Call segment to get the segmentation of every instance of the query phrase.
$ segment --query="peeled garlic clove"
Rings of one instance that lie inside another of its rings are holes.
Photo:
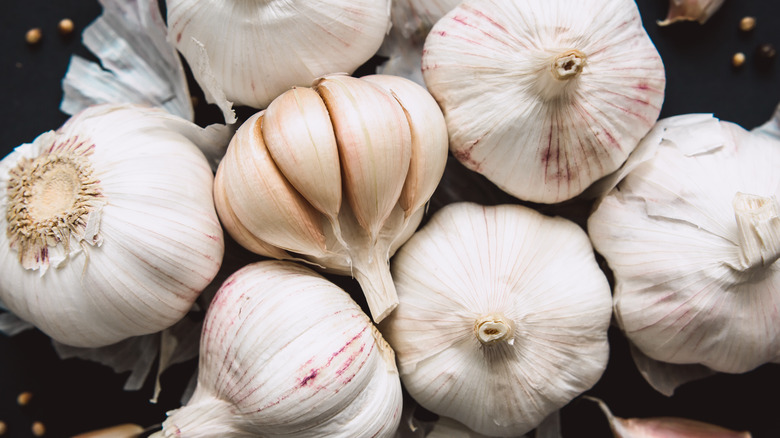
[[[361,79],[342,75],[331,75],[318,80],[315,86],[332,116],[333,128],[337,138],[345,182],[344,190],[353,212],[362,228],[366,230],[373,242],[398,200],[405,182],[411,156],[411,139],[410,128],[402,107],[396,103],[391,95],[375,85]]]
[[[633,418],[622,418],[614,416],[605,402],[597,398],[585,396],[585,398],[596,402],[609,421],[610,427],[615,438],[696,438],[700,437],[719,438],[750,438],[751,434],[746,431],[734,431],[712,424],[683,418],[673,417]]]
[[[450,148],[455,157],[468,168],[485,176],[503,190],[522,200],[544,203],[556,203],[573,198],[598,179],[616,170],[656,121],[664,98],[665,74],[661,58],[644,29],[636,4],[630,0],[589,1],[535,0],[518,2],[466,0],[438,21],[426,39],[422,67],[426,86],[443,109],[450,137]]]
[[[666,26],[675,22],[682,21],[696,21],[700,24],[704,24],[722,5],[725,0],[669,0],[669,8],[667,16],[664,20],[658,21],[657,25]]]
[[[205,90],[215,85],[228,101],[256,108],[265,108],[271,101],[294,85],[308,87],[317,77],[335,72],[351,73],[375,54],[380,46],[390,23],[390,0],[325,0],[314,3],[300,0],[281,2],[258,1],[227,4],[216,0],[166,0],[169,39],[179,50],[192,68],[196,80]],[[205,64],[207,69],[196,68]]]
[[[402,393],[392,351],[368,318],[346,292],[309,269],[289,262],[265,261],[249,265],[234,273],[220,288],[207,312],[202,335],[197,387],[192,397],[185,406],[170,412],[158,437],[245,436],[294,436],[298,437],[359,436],[392,437],[400,422],[402,406]]]
[[[538,426],[551,414],[593,385],[604,371],[609,353],[607,335],[612,309],[610,288],[606,278],[596,262],[590,242],[582,229],[570,220],[545,216],[529,208],[517,205],[485,207],[471,203],[454,203],[443,207],[398,250],[391,264],[400,304],[380,325],[380,329],[396,353],[402,382],[409,393],[421,406],[439,415],[456,419],[478,433],[493,436],[519,436]]]
[[[409,215],[421,208],[431,197],[443,175],[446,163],[440,158],[448,153],[448,135],[444,118],[436,102],[429,93],[418,84],[397,76],[387,75],[369,75],[361,78],[387,90],[398,100],[405,112],[410,127],[411,139],[411,159],[408,172],[399,201],[406,214]]]
[[[77,347],[96,347],[112,344],[129,337],[158,332],[174,324],[187,313],[202,290],[212,281],[220,266],[224,250],[223,234],[211,199],[213,174],[204,154],[180,132],[166,128],[166,120],[172,116],[164,111],[128,105],[100,105],[88,108],[67,121],[59,130],[42,134],[33,143],[21,145],[0,162],[0,183],[3,187],[0,244],[0,299],[15,315],[30,322],[57,341]]]
[[[775,260],[780,252],[780,220],[777,216],[777,200],[780,195],[780,142],[775,137],[749,132],[734,124],[699,115],[684,115],[658,121],[660,126],[668,126],[654,146],[655,151],[632,170],[603,200],[588,220],[588,231],[595,247],[605,258],[615,277],[614,304],[616,320],[627,337],[646,355],[655,360],[675,364],[700,364],[719,372],[742,373],[776,359],[780,346],[780,316],[772,310],[780,305],[780,278]]]
[[[235,220],[241,224],[244,229],[261,241],[285,250],[304,253],[313,252],[318,253],[324,251],[324,235],[322,229],[322,216],[295,189],[278,168],[265,145],[262,133],[262,112],[254,115],[241,125],[232,140],[217,172],[217,178],[224,178],[220,183],[222,190],[226,192],[227,201],[218,201],[217,205],[229,205]],[[219,217],[230,217],[218,208]],[[243,232],[230,234],[238,239]],[[246,242],[243,238],[239,243]]]

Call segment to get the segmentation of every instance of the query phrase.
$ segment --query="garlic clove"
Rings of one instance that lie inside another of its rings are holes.
[[[243,227],[262,241],[285,250],[302,253],[320,253],[325,251],[325,239],[322,228],[323,216],[307,202],[295,189],[277,167],[265,145],[261,130],[263,113],[259,112],[243,123],[234,136],[216,173],[224,173],[222,187],[229,200],[229,204],[220,201],[219,205],[229,205],[237,220]],[[218,210],[220,216],[229,217],[231,213]]]
[[[697,438],[701,437],[718,438],[748,438],[752,436],[750,432],[730,430],[717,425],[684,418],[672,417],[632,418],[623,418],[614,416],[604,401],[594,397],[584,396],[583,398],[596,402],[609,421],[610,427],[615,438]]]
[[[338,143],[344,181],[345,195],[360,226],[368,233],[373,244],[401,194],[408,171],[411,154],[411,135],[406,116],[391,94],[364,80],[344,75],[332,75],[319,79],[315,84],[315,89],[320,94],[332,117],[333,127]]]
[[[384,75],[370,75],[360,78],[378,85],[390,92],[398,101],[406,113],[411,133],[411,158],[409,169],[399,201],[407,216],[418,210],[429,200],[442,177],[447,162],[440,159],[448,153],[448,135],[444,118],[435,100],[423,87],[407,79],[398,76]]]
[[[700,24],[706,23],[713,14],[718,11],[725,0],[669,0],[669,10],[666,18],[657,22],[658,26],[666,26],[679,21],[696,21]]]

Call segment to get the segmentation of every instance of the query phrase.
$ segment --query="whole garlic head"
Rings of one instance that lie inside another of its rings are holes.
[[[443,174],[447,158],[447,135],[443,115],[433,99],[424,88],[402,77],[375,75],[356,78],[344,75],[330,75],[319,79],[312,88],[296,87],[286,92],[272,102],[267,109],[252,116],[239,128],[217,170],[215,184],[216,206],[225,228],[241,245],[259,254],[280,259],[305,259],[334,273],[354,275],[360,283],[375,321],[379,321],[396,307],[397,300],[388,265],[388,258],[411,234],[420,222],[426,204]]]
[[[242,0],[226,2],[217,0],[166,0],[170,40],[179,50],[192,68],[194,76],[212,102],[222,97],[231,102],[256,108],[264,108],[275,98],[294,85],[307,86],[319,76],[338,72],[351,73],[376,53],[390,25],[390,0],[321,0],[314,2],[306,0],[279,1],[265,0]]]
[[[443,109],[449,130],[451,151],[466,167],[483,175],[505,191],[522,200],[544,203],[556,203],[573,198],[595,181],[617,169],[657,119],[664,97],[665,73],[661,58],[645,31],[635,2],[631,0],[531,0],[510,2],[498,0],[467,1],[457,6],[434,25],[425,42],[422,66],[425,85]]]
[[[742,373],[775,360],[780,349],[780,316],[774,309],[780,307],[780,266],[776,261],[780,254],[780,210],[777,205],[780,194],[780,138],[758,132],[749,132],[734,124],[717,120],[710,115],[691,114],[662,119],[636,150],[642,152],[625,177],[600,203],[588,220],[588,231],[595,247],[605,258],[615,277],[614,308],[617,322],[630,341],[651,359],[674,364],[701,364],[716,371]]]
[[[169,128],[171,115],[161,110],[125,105],[98,105],[84,110],[68,120],[59,130],[42,134],[33,143],[21,145],[0,162],[0,203],[3,213],[0,218],[0,299],[13,313],[30,322],[57,341],[77,347],[95,347],[112,344],[129,337],[157,332],[170,326],[183,317],[203,289],[212,281],[220,266],[224,250],[223,236],[211,196],[213,175],[205,156],[183,133]]]
[[[455,419],[478,433],[493,436],[519,436],[538,426],[546,417],[595,384],[605,370],[609,352],[607,333],[612,310],[610,287],[595,259],[591,245],[584,231],[570,220],[545,216],[529,208],[517,205],[485,207],[470,203],[453,203],[440,209],[423,228],[412,236],[393,258],[392,269],[400,303],[379,328],[396,353],[402,382],[409,393],[421,406],[439,415]]]
[[[402,407],[401,386],[392,351],[368,317],[346,292],[309,269],[291,262],[263,261],[243,267],[224,282],[208,309],[202,333],[197,388],[185,406],[171,412],[156,437],[346,437],[392,437],[399,425]]]

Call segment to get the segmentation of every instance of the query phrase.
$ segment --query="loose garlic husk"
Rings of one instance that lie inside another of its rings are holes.
[[[645,31],[635,2],[631,0],[592,0],[572,2],[567,0],[531,0],[519,2],[487,1],[464,1],[436,23],[425,41],[422,65],[425,84],[442,108],[447,120],[452,152],[465,166],[485,176],[503,190],[522,200],[544,203],[556,203],[573,198],[595,181],[618,168],[657,119],[664,98],[665,74],[661,58]]]
[[[396,354],[402,381],[409,393],[421,406],[439,415],[455,419],[481,434],[497,436],[519,436],[538,426],[546,417],[595,384],[605,369],[609,352],[607,333],[612,309],[609,283],[596,262],[591,245],[584,231],[570,220],[545,216],[529,208],[517,205],[485,207],[471,203],[454,203],[446,206],[434,214],[428,223],[402,246],[392,260],[392,271],[400,301],[397,308],[379,327]]]
[[[125,338],[157,332],[174,324],[189,310],[202,289],[213,279],[221,264],[224,249],[223,236],[211,196],[213,173],[204,155],[185,133],[168,128],[172,116],[164,111],[127,105],[99,105],[80,112],[57,130],[41,134],[33,143],[21,145],[0,162],[0,183],[4,188],[0,197],[3,213],[0,217],[0,299],[16,316],[29,321],[58,342],[79,347],[96,347],[115,343]]]
[[[392,437],[399,425],[402,408],[401,386],[392,351],[368,317],[346,292],[308,268],[286,261],[264,261],[251,264],[234,273],[220,288],[207,312],[201,342],[198,381],[194,394],[185,406],[171,412],[156,437],[309,437]]]
[[[424,207],[444,172],[447,156],[447,135],[443,115],[433,99],[421,86],[400,77],[375,75],[356,78],[344,75],[331,75],[320,79],[312,88],[295,87],[274,100],[267,109],[252,116],[238,129],[216,173],[215,196],[217,210],[227,231],[243,246],[259,254],[280,259],[302,258],[337,274],[354,274],[363,289],[372,316],[377,323],[396,307],[397,300],[388,265],[389,256],[410,236],[421,220]]]
[[[780,316],[773,310],[780,305],[780,265],[774,262],[780,255],[780,219],[777,200],[780,193],[780,138],[771,134],[770,127],[750,132],[734,124],[720,121],[709,115],[691,114],[662,119],[637,149],[639,159],[627,161],[626,177],[600,202],[588,221],[588,231],[595,247],[605,258],[615,277],[614,308],[617,322],[630,341],[644,354],[655,360],[675,364],[701,364],[716,371],[740,374],[777,359],[780,348]]]
[[[696,21],[700,24],[706,23],[713,14],[718,11],[725,0],[669,0],[669,8],[667,16],[664,20],[660,20],[657,24],[661,26],[665,26],[680,21]]]
[[[280,2],[267,0],[226,2],[210,0],[166,0],[170,40],[179,50],[192,68],[194,77],[201,86],[210,102],[223,100],[256,108],[264,108],[274,99],[292,86],[307,86],[319,76],[339,72],[351,73],[375,54],[380,46],[390,24],[390,0],[321,0],[316,2],[297,0]]]

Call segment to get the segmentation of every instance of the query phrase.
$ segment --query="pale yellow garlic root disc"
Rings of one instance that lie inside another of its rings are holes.
[[[442,107],[447,121],[452,152],[464,166],[485,176],[503,190],[520,199],[545,203],[561,202],[579,194],[593,182],[617,169],[657,119],[664,98],[665,74],[661,58],[645,31],[635,2],[630,0],[531,0],[519,1],[486,0],[464,2],[436,23],[425,41],[422,67],[426,86]]]
[[[536,427],[549,415],[595,384],[604,372],[609,354],[607,334],[612,308],[612,299],[607,279],[596,263],[592,247],[584,231],[570,220],[545,216],[529,208],[517,205],[485,207],[470,203],[453,203],[443,208],[398,251],[391,264],[400,303],[379,328],[396,353],[401,379],[409,394],[423,407],[437,414],[455,419],[477,432],[491,436],[519,436]]]
[[[658,361],[679,364],[699,363],[720,372],[741,373],[778,359],[780,349],[780,266],[775,261],[780,251],[780,221],[776,202],[780,195],[780,143],[777,138],[749,132],[736,125],[700,115],[684,115],[661,120],[656,127],[663,134],[656,138],[657,150],[635,168],[600,204],[588,221],[588,230],[594,246],[606,259],[615,277],[615,317],[624,333],[644,354]],[[646,149],[644,140],[639,148]]]

